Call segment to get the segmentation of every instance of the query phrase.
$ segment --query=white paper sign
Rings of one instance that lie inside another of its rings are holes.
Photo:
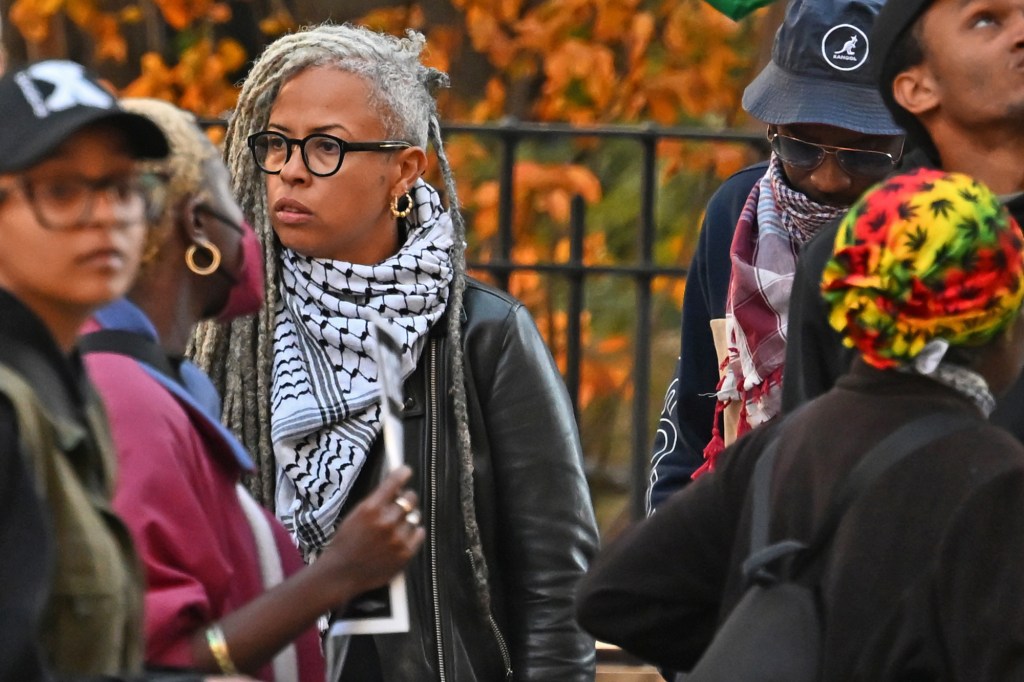
[[[328,636],[327,650],[329,661],[328,681],[337,680],[343,665],[349,636],[359,634],[401,633],[409,631],[409,614],[405,575],[400,572],[388,585],[363,594],[352,600],[330,625]],[[378,382],[381,388],[381,414],[385,456],[384,475],[404,463],[404,432],[402,419],[403,389],[400,360],[401,346],[386,329],[373,320],[370,324],[371,337],[377,342],[373,345],[373,354],[378,368]]]

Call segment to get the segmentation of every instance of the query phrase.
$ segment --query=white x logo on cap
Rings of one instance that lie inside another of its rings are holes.
[[[17,75],[16,80],[37,117],[44,118],[51,114],[80,105],[107,109],[114,105],[114,98],[107,92],[86,78],[84,68],[80,65],[72,62],[52,60],[32,65]],[[54,91],[44,98],[33,81],[43,81],[54,86]]]

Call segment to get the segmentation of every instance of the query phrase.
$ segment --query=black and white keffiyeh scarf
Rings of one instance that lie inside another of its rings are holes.
[[[307,562],[315,558],[332,535],[339,513],[381,428],[376,364],[371,355],[370,319],[383,318],[395,338],[402,341],[402,378],[411,376],[431,326],[443,316],[453,275],[449,251],[453,243],[452,223],[435,190],[420,179],[411,192],[414,208],[407,218],[408,235],[399,252],[376,265],[362,265],[325,259],[307,258],[288,249],[281,249],[280,301],[275,311],[271,403],[271,431],[278,471],[276,513],[295,538]]]

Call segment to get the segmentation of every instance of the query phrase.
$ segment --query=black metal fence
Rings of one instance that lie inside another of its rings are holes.
[[[759,154],[764,153],[763,137],[755,133],[651,126],[621,126],[583,127],[506,121],[501,123],[478,125],[450,124],[445,127],[446,134],[465,134],[496,139],[500,150],[498,162],[499,206],[496,256],[483,262],[470,262],[470,268],[489,273],[501,287],[507,288],[510,276],[517,270],[551,274],[563,278],[568,284],[568,319],[565,381],[576,408],[578,404],[582,350],[581,316],[584,311],[584,292],[588,278],[598,275],[620,277],[630,281],[634,290],[636,311],[632,365],[632,402],[629,495],[630,516],[635,519],[643,515],[652,430],[648,397],[651,391],[651,331],[652,281],[657,277],[685,279],[686,267],[657,265],[653,257],[656,207],[658,202],[658,143],[664,140],[681,140],[701,142],[732,142],[753,147]],[[599,266],[585,265],[583,257],[587,206],[581,197],[575,197],[572,203],[569,231],[569,256],[565,262],[522,263],[514,261],[515,168],[523,141],[534,139],[582,138],[624,138],[636,142],[640,172],[640,193],[636,211],[636,262]]]

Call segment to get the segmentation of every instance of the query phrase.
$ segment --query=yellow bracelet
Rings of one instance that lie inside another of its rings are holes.
[[[206,637],[209,649],[215,660],[221,672],[226,675],[237,675],[238,672],[230,656],[225,636],[221,627],[217,624],[213,624],[206,631]]]

